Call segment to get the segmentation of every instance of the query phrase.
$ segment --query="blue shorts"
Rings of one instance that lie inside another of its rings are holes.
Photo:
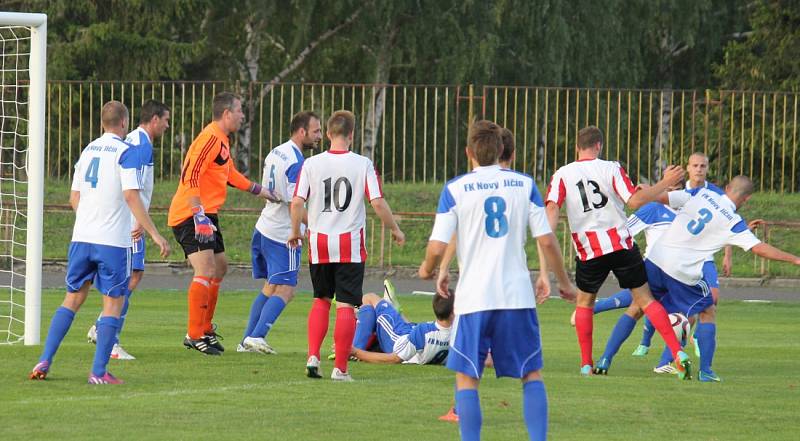
[[[719,288],[718,274],[714,261],[708,261],[704,263],[702,270],[703,272],[703,280],[705,281],[709,288]]]
[[[132,248],[132,262],[131,266],[132,270],[140,271],[144,271],[145,267],[145,241],[143,235],[139,240],[135,241]]]
[[[704,279],[695,285],[688,285],[673,278],[667,274],[656,265],[646,259],[645,264],[648,276],[648,283],[654,296],[658,298],[668,313],[681,313],[688,317],[698,314],[713,305],[713,299],[708,284]]]
[[[387,301],[381,299],[375,307],[376,317],[376,335],[382,352],[387,353],[392,353],[394,349],[394,343],[400,336],[409,334],[411,332],[413,325],[405,321],[398,311]]]
[[[451,347],[447,361],[447,368],[474,378],[481,378],[487,353],[491,350],[496,376],[503,377],[522,378],[529,373],[542,369],[543,363],[538,319],[535,308],[525,309],[483,311],[457,316],[453,324],[451,334]]]
[[[301,247],[292,249],[285,243],[281,243],[270,239],[261,234],[258,230],[254,230],[251,245],[252,273],[254,279],[264,279],[272,285],[281,285],[296,286],[298,273],[300,265]]]
[[[72,293],[78,292],[85,282],[92,281],[97,289],[103,294],[112,297],[119,297],[127,294],[131,270],[131,248],[125,247],[118,247],[80,242],[71,242],[68,253],[68,263],[66,279],[67,291]]]

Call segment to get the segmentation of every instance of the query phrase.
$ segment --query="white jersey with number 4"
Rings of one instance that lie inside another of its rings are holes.
[[[290,202],[293,195],[297,179],[304,162],[304,158],[300,149],[290,140],[274,148],[265,158],[262,182],[262,186],[275,192],[282,202],[278,203],[267,201],[256,224],[256,229],[263,235],[272,240],[283,243],[287,242],[291,231],[291,222],[288,202]]]
[[[662,235],[649,252],[647,259],[659,267],[667,274],[677,280],[688,285],[696,285],[702,278],[703,264],[707,259],[726,245],[735,245],[746,251],[761,242],[749,229],[745,221],[736,212],[736,206],[728,197],[704,188],[698,188],[689,192],[677,191],[669,193],[670,205],[674,208],[680,208],[670,228]]]
[[[620,250],[633,248],[633,238],[626,225],[627,219],[624,210],[624,206],[636,190],[623,168],[616,162],[594,159],[592,160],[579,160],[561,167],[554,174],[546,193],[546,201],[556,203],[560,207],[566,203],[566,210],[574,247],[580,260],[587,261]]]
[[[354,263],[365,262],[367,258],[365,243],[365,227],[366,215],[364,199],[372,200],[384,196],[371,159],[349,151],[328,151],[305,160],[297,182],[294,195],[307,200],[309,241],[308,246],[310,264],[337,263]]]
[[[551,232],[539,192],[531,176],[494,166],[476,167],[472,172],[453,179],[446,184],[441,195],[431,239],[449,244],[453,234],[457,232],[457,253],[460,276],[456,290],[454,308],[457,315],[489,310],[535,308],[535,300],[524,247],[529,227],[533,236],[537,237]]]
[[[141,176],[141,158],[136,150],[117,136],[110,133],[106,133],[85,147],[75,166],[71,190],[81,192],[73,232],[72,241],[120,247],[131,247],[131,213],[123,197],[123,190],[138,190],[142,189]]]

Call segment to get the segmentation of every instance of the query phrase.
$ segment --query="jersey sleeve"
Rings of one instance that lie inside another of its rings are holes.
[[[228,183],[234,187],[240,190],[245,191],[249,191],[252,185],[252,182],[235,168],[233,160],[233,156],[229,160],[229,166]]]
[[[373,164],[370,160],[367,167],[365,187],[365,195],[369,201],[375,199],[384,197],[383,195],[381,183]]]
[[[205,173],[213,159],[219,155],[221,147],[221,142],[213,135],[203,132],[193,143],[189,150],[181,176],[181,181],[184,185],[186,189],[185,195],[188,197],[200,197],[200,179]]]
[[[626,204],[636,191],[635,187],[628,176],[624,168],[616,162],[615,164],[612,177],[612,185],[616,193],[622,198]]]
[[[396,345],[394,353],[405,362],[411,360],[420,351],[424,348],[425,342],[426,327],[425,324],[420,324],[413,327],[410,333],[405,337],[407,338],[397,342],[401,344]]]
[[[538,190],[535,185],[532,185],[530,196],[530,208],[528,218],[528,222],[531,233],[533,237],[537,237],[551,233],[552,231],[549,224],[543,202]]]
[[[626,225],[632,235],[634,236],[648,228],[653,222],[653,216],[656,206],[652,203],[648,203],[641,207],[634,213],[629,216],[627,220]]]
[[[551,202],[555,203],[561,208],[566,197],[566,187],[559,169],[552,177],[545,194],[546,202]]]
[[[741,248],[745,251],[749,251],[753,247],[761,243],[761,240],[756,237],[748,228],[746,223],[742,218],[740,221],[731,228],[729,238],[728,236],[727,244],[737,246]]]
[[[293,194],[293,196],[301,197],[305,200],[307,200],[310,194],[310,189],[309,168],[307,163],[304,163],[299,171]]]
[[[286,190],[286,196],[290,199],[294,192],[300,172],[302,168],[302,162],[295,162],[287,168],[285,173],[287,181]]]
[[[121,185],[123,190],[140,190],[144,188],[143,181],[143,173],[141,148],[130,146],[122,152],[118,161]]]
[[[432,233],[429,240],[435,240],[445,243],[449,243],[457,227],[458,223],[457,216],[455,212],[455,199],[446,184],[440,196],[439,203]]]
[[[686,191],[682,190],[678,190],[676,191],[672,191],[668,193],[669,206],[674,209],[678,209],[684,206],[697,191],[695,190]]]

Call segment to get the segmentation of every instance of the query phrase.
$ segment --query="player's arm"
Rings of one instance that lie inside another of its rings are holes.
[[[383,197],[373,199],[369,202],[378,216],[385,225],[389,226],[391,233],[395,242],[402,246],[405,242],[405,236],[397,223],[389,206]]]
[[[539,266],[539,274],[535,283],[535,291],[537,302],[539,305],[549,298],[551,291],[549,273],[546,259],[540,243],[537,240],[537,251]]]
[[[290,206],[291,232],[288,241],[289,246],[296,248],[302,245],[302,238],[300,230],[300,225],[304,218],[307,219],[307,215],[305,207],[305,198],[298,196],[294,196]]]
[[[75,211],[76,211],[78,207],[80,200],[80,191],[72,190],[71,190],[69,200],[69,202],[74,212]]]
[[[130,209],[136,220],[149,234],[160,250],[160,254],[162,258],[166,258],[170,252],[170,247],[168,242],[158,231],[143,204],[138,189],[127,189],[123,191],[123,198]]]
[[[576,290],[571,281],[565,269],[561,251],[556,238],[554,234],[551,232],[537,237],[537,241],[548,264],[553,270],[559,285],[559,290],[562,298],[571,301],[575,301]]]
[[[353,348],[352,353],[358,359],[363,362],[379,364],[398,364],[402,362],[402,359],[395,353],[388,354],[384,353],[372,352],[359,349]]]
[[[438,292],[442,293],[445,298],[449,297],[449,268],[456,254],[456,244],[457,236],[454,234],[448,244],[444,254],[441,259],[438,270],[438,274],[436,283]]]
[[[440,264],[446,252],[448,243],[452,240],[456,233],[458,224],[458,219],[455,210],[455,199],[446,184],[440,196],[440,197],[433,228],[426,250],[426,255],[418,271],[419,277],[423,279],[429,279],[433,277],[434,271]],[[437,291],[440,296],[448,297],[448,290],[441,291],[437,285]]]
[[[641,187],[627,198],[626,203],[628,207],[635,210],[647,203],[663,197],[663,193],[683,179],[685,172],[680,166],[673,165],[666,168],[663,175],[662,179],[652,186],[648,187]],[[624,192],[625,183],[621,182],[617,190]],[[626,200],[625,194],[619,194]],[[615,181],[619,177],[615,176]]]
[[[418,273],[419,277],[427,280],[432,278],[434,274],[434,271],[442,261],[447,249],[448,243],[437,240],[431,239],[428,243],[424,260],[421,264]]]
[[[229,162],[229,166],[228,183],[238,189],[258,196],[266,199],[272,202],[280,202],[281,200],[279,196],[274,192],[256,182],[251,181],[236,169],[233,163],[233,157]]]
[[[724,276],[728,277],[731,275],[732,265],[732,247],[728,245],[724,247],[724,251],[722,267],[722,272]]]
[[[546,208],[538,191],[535,186],[531,188],[530,201],[530,208],[528,218],[528,223],[532,236],[536,238],[540,254],[546,259],[545,269],[552,268],[558,281],[561,297],[570,301],[574,301],[576,294],[576,290],[569,278],[564,267],[563,259],[558,241],[553,233],[558,220],[558,212],[560,208],[559,200],[563,202],[563,198],[553,194],[552,188],[548,189],[548,201]],[[537,297],[538,301],[543,302],[545,297]]]
[[[781,250],[773,246],[763,242],[762,242],[750,248],[750,251],[760,257],[771,260],[790,262],[795,265],[800,265],[800,257],[794,255],[790,253]]]

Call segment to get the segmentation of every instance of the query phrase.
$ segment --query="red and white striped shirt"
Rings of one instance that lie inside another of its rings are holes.
[[[308,215],[308,237],[309,260],[312,264],[365,262],[367,258],[365,230],[366,213],[364,199],[371,200],[383,197],[381,185],[370,159],[352,152],[328,151],[305,160],[297,180],[294,196],[306,199]]]
[[[566,210],[574,247],[580,260],[587,261],[616,251],[633,248],[633,237],[626,225],[627,218],[624,211],[624,206],[636,190],[623,168],[617,162],[594,159],[592,160],[579,160],[559,168],[553,176],[546,193],[546,202],[553,202],[561,206],[566,202]]]

